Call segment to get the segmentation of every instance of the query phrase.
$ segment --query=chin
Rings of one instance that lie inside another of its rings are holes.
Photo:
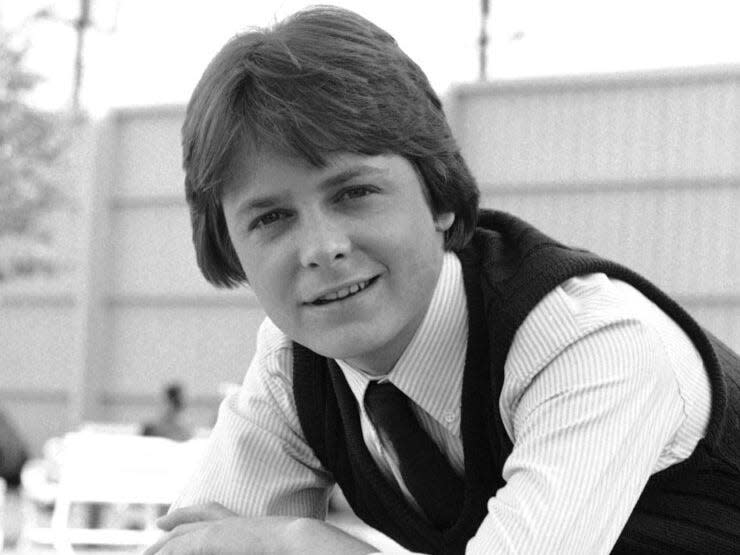
[[[377,339],[378,334],[368,330],[349,330],[346,326],[343,328],[329,330],[321,337],[307,336],[302,344],[324,357],[336,359],[352,359],[359,358],[380,348],[383,342]],[[376,338],[372,342],[368,339],[372,337]]]
[[[329,340],[312,341],[308,347],[316,353],[328,358],[337,359],[352,359],[362,356],[367,350],[363,344],[355,338],[351,337],[337,337],[336,335]]]

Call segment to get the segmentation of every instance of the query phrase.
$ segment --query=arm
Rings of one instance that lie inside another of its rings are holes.
[[[158,524],[166,533],[146,553],[184,553],[205,551],[211,553],[260,553],[266,550],[288,553],[326,552],[329,545],[339,553],[370,553],[374,548],[323,522],[326,513],[327,497],[333,482],[305,442],[295,410],[292,393],[292,354],[289,341],[267,320],[258,333],[257,350],[240,391],[224,400],[200,467],[171,510]]]
[[[507,380],[501,400],[502,414],[515,445],[502,471],[506,484],[488,503],[488,514],[468,546],[468,553],[609,553],[650,477],[684,419],[684,407],[663,341],[649,324],[629,316],[620,308],[604,310],[602,297],[591,312],[588,306],[571,306],[556,313],[549,313],[538,323],[556,327],[556,333],[544,340],[535,333],[521,340],[532,343],[525,356],[507,366]]]
[[[280,515],[324,519],[326,511],[327,497],[333,482],[304,440],[292,398],[292,354],[290,343],[267,319],[260,328],[257,339],[257,349],[240,390],[223,401],[200,466],[172,508],[216,502],[243,516]]]
[[[167,532],[142,555],[196,555],[200,553],[237,553],[246,555],[253,554],[274,553],[304,555],[319,554],[354,555],[366,555],[374,552],[375,548],[332,526],[315,519],[278,516],[254,517],[240,517],[217,503],[180,508],[159,520],[157,525]]]

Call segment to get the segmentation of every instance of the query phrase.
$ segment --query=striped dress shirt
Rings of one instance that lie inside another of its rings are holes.
[[[488,514],[467,546],[466,553],[608,553],[616,541],[650,475],[687,458],[705,432],[710,410],[710,386],[698,353],[677,325],[633,287],[599,273],[572,278],[550,292],[531,312],[515,335],[505,366],[505,379],[498,406],[514,448],[502,469],[506,484],[487,503]],[[240,391],[224,399],[202,465],[174,506],[216,501],[243,515],[291,515],[324,518],[333,477],[321,466],[303,437],[292,393],[292,342],[267,318],[258,332],[257,349]],[[467,334],[467,308],[459,258],[447,252],[432,300],[417,333],[391,372],[384,376],[409,397],[420,422],[461,475],[465,468],[459,419]],[[358,403],[364,439],[381,470],[414,502],[401,478],[397,458],[389,442],[374,428],[361,403],[371,376],[337,360]]]

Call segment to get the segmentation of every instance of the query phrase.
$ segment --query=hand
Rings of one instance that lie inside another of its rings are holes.
[[[254,555],[271,553],[298,554],[322,553],[353,554],[363,555],[377,551],[374,547],[361,541],[330,525],[315,519],[281,516],[255,517],[240,517],[216,502],[178,509],[158,520],[156,524],[167,533],[145,551],[142,555],[170,555],[223,554]]]

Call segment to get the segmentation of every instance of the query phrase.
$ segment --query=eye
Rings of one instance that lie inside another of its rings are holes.
[[[256,217],[249,225],[248,229],[251,230],[268,227],[290,216],[286,211],[273,210]]]
[[[364,197],[372,194],[376,192],[376,188],[371,186],[364,185],[360,186],[356,186],[350,187],[344,189],[337,195],[336,200],[341,202],[342,201],[355,199]]]

